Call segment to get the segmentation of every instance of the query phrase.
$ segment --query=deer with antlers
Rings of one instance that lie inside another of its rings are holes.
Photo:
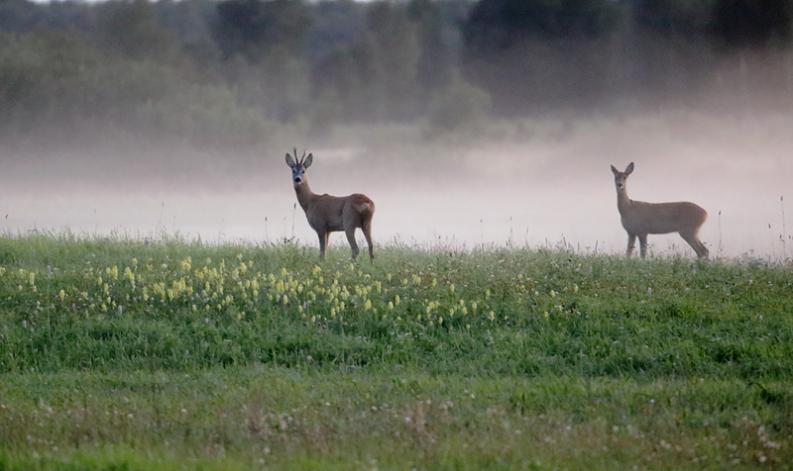
[[[637,236],[640,242],[640,253],[642,258],[646,256],[648,234],[662,234],[676,232],[693,248],[699,258],[708,258],[709,251],[698,237],[699,228],[704,224],[708,214],[702,207],[690,202],[650,203],[632,200],[627,196],[626,181],[635,168],[632,161],[623,172],[618,171],[612,164],[611,168],[617,192],[617,202],[622,224],[628,235],[628,244],[626,254],[629,258],[633,251]]]
[[[345,232],[352,251],[353,260],[358,256],[359,249],[355,239],[355,229],[361,228],[367,242],[370,259],[374,259],[373,246],[371,234],[372,220],[375,208],[373,201],[365,195],[357,193],[342,197],[313,193],[308,184],[305,173],[313,162],[313,154],[303,152],[301,157],[297,158],[297,150],[294,148],[294,155],[286,154],[286,164],[291,168],[293,184],[298,202],[304,211],[309,224],[317,232],[320,248],[320,258],[324,259],[330,233],[337,231]]]

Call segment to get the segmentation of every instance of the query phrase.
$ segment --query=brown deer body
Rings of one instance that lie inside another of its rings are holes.
[[[640,254],[643,259],[646,255],[648,234],[663,234],[677,232],[694,250],[699,258],[708,258],[709,251],[698,237],[699,230],[707,218],[707,212],[699,206],[690,202],[650,203],[632,200],[627,196],[626,181],[628,176],[633,172],[634,165],[632,161],[624,172],[620,172],[612,164],[611,169],[615,179],[618,208],[621,218],[622,225],[628,234],[628,244],[626,254],[629,258],[634,250],[636,238],[640,240]]]
[[[338,231],[345,232],[352,251],[353,259],[357,257],[359,250],[355,237],[355,230],[360,227],[367,241],[370,259],[374,259],[372,238],[371,236],[372,220],[375,208],[373,201],[363,194],[353,194],[342,197],[312,193],[304,172],[313,162],[313,154],[304,155],[299,160],[295,149],[295,155],[286,154],[286,163],[292,170],[292,178],[297,200],[305,213],[309,224],[318,236],[320,248],[320,258],[324,259],[330,233]]]

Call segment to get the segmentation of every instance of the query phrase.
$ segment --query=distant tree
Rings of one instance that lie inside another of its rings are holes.
[[[448,87],[433,97],[429,107],[427,129],[427,133],[432,137],[454,132],[465,132],[478,131],[488,117],[491,106],[491,101],[488,93],[483,90],[471,85],[455,74]]]
[[[219,61],[220,57],[220,52],[214,39],[211,26],[216,23],[216,3],[211,0],[193,0],[187,1],[161,0],[154,5],[155,13],[161,25],[172,32],[184,51],[205,70],[212,70]]]
[[[690,95],[706,87],[717,58],[712,50],[713,8],[718,0],[638,0],[633,4],[632,17],[635,25],[628,40],[631,46],[626,58],[633,73],[634,84],[641,88],[645,99],[658,100],[668,102],[681,99],[687,99]]]
[[[316,65],[314,71],[315,104],[319,102],[321,109],[321,116],[314,118],[327,121],[331,120],[345,122],[367,120],[377,117],[377,105],[381,100],[378,94],[377,84],[371,82],[370,78],[377,75],[375,54],[373,50],[364,44],[349,46],[341,46]]]
[[[79,34],[57,31],[42,31],[18,36],[0,37],[2,44],[0,48],[0,108],[5,119],[23,125],[34,123],[46,123],[58,119],[68,119],[77,115],[93,114],[96,110],[96,90],[87,86],[95,79],[92,75],[101,62],[102,55]]]
[[[599,98],[610,81],[608,56],[613,50],[608,40],[620,25],[624,10],[621,4],[612,0],[480,0],[472,9],[463,26],[464,47],[463,51],[465,76],[475,84],[489,91],[493,98],[497,109],[509,113],[522,113],[530,110],[563,104],[585,106]]]
[[[154,5],[147,0],[109,2],[98,7],[98,30],[101,42],[104,46],[133,60],[149,59],[164,60],[172,59],[177,52],[178,46],[174,34],[159,23],[154,13]]]
[[[365,53],[374,59],[370,77],[366,77],[366,81],[379,89],[377,94],[380,99],[375,103],[372,111],[381,118],[387,116],[405,119],[415,110],[415,92],[420,50],[415,23],[410,19],[404,6],[386,1],[379,1],[369,5],[366,16],[367,32],[364,46]]]
[[[776,46],[790,46],[793,23],[793,0],[638,0],[634,7],[634,16],[638,29],[632,45],[634,56],[630,58],[641,82],[648,89],[655,90],[663,100],[672,100],[713,87],[714,82],[730,89],[728,97],[737,97],[745,103],[751,102],[753,89],[769,89],[776,86],[765,81],[762,86],[757,80],[771,79],[782,83],[790,90],[790,80],[784,78],[791,66],[790,61],[782,57],[767,54]],[[776,79],[772,79],[774,75],[781,75]]]
[[[443,13],[439,5],[429,0],[412,0],[408,5],[408,14],[411,20],[416,24],[420,54],[417,66],[417,79],[418,83],[426,94],[432,95],[440,88],[448,84],[454,72],[455,60],[451,47],[444,36],[444,22]]]
[[[308,56],[313,63],[320,63],[330,55],[336,54],[338,50],[359,44],[366,33],[366,18],[367,4],[352,0],[319,1],[311,6],[313,21],[306,37],[306,47]]]
[[[314,77],[316,96],[334,102],[339,114],[353,120],[392,119],[405,120],[426,112],[433,97],[450,82],[457,60],[446,30],[445,18],[437,3],[425,0],[414,0],[406,4],[384,1],[362,4],[343,2],[334,6],[335,11],[343,7],[350,12],[342,23],[349,25],[345,32],[336,35],[335,48],[321,56],[314,67]],[[357,23],[351,23],[351,17],[357,16],[357,10],[363,7],[365,13],[360,31]],[[320,27],[325,31],[332,26],[328,25]],[[325,5],[324,12],[331,7]],[[325,43],[332,43],[330,37]]]
[[[755,47],[768,46],[772,43],[789,46],[793,27],[793,1],[789,0],[718,0],[714,6],[713,17],[713,32],[724,45],[734,48],[738,47]]]
[[[701,37],[711,31],[713,24],[713,10],[718,0],[636,0],[633,10],[635,22],[646,33],[654,33],[669,36],[674,35],[688,38]]]
[[[743,108],[753,108],[757,106],[790,106],[793,89],[793,62],[790,55],[791,38],[793,31],[793,0],[718,0],[714,6],[712,35],[720,51],[726,55],[719,81],[731,89],[730,97],[739,101]]]
[[[312,23],[312,17],[309,8],[300,0],[227,0],[217,4],[217,15],[214,33],[216,40],[226,57],[239,54],[254,62],[261,61],[277,48],[288,53],[298,53],[302,50],[307,33]]]
[[[310,7],[301,0],[228,0],[217,4],[217,14],[213,32],[226,64],[224,70],[227,80],[237,86],[242,102],[257,104],[268,117],[285,121],[292,121],[301,117],[302,110],[306,108],[310,92],[309,76],[305,47],[307,34],[314,22]]]
[[[506,49],[528,38],[552,39],[557,38],[594,38],[611,32],[617,24],[619,11],[618,4],[611,0],[480,0],[473,8],[464,26],[464,33],[467,47],[482,51]]]
[[[0,32],[18,32],[30,30],[38,24],[45,18],[46,14],[44,9],[34,3],[27,0],[2,0],[0,3]]]

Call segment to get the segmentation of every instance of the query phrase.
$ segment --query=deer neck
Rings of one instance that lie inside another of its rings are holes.
[[[304,179],[303,182],[294,186],[298,202],[304,211],[308,211],[309,207],[316,195],[311,191],[308,181]]]
[[[631,206],[632,200],[628,196],[626,186],[621,189],[617,189],[617,203],[619,212],[622,213]]]

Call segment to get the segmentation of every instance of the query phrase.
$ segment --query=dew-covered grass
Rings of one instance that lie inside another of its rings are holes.
[[[667,258],[646,261],[545,250],[497,249],[466,251],[383,247],[375,261],[350,262],[347,250],[333,250],[321,264],[314,249],[290,245],[212,245],[174,240],[155,242],[31,235],[0,237],[0,469],[721,469],[786,468],[793,462],[793,273],[783,264]]]

